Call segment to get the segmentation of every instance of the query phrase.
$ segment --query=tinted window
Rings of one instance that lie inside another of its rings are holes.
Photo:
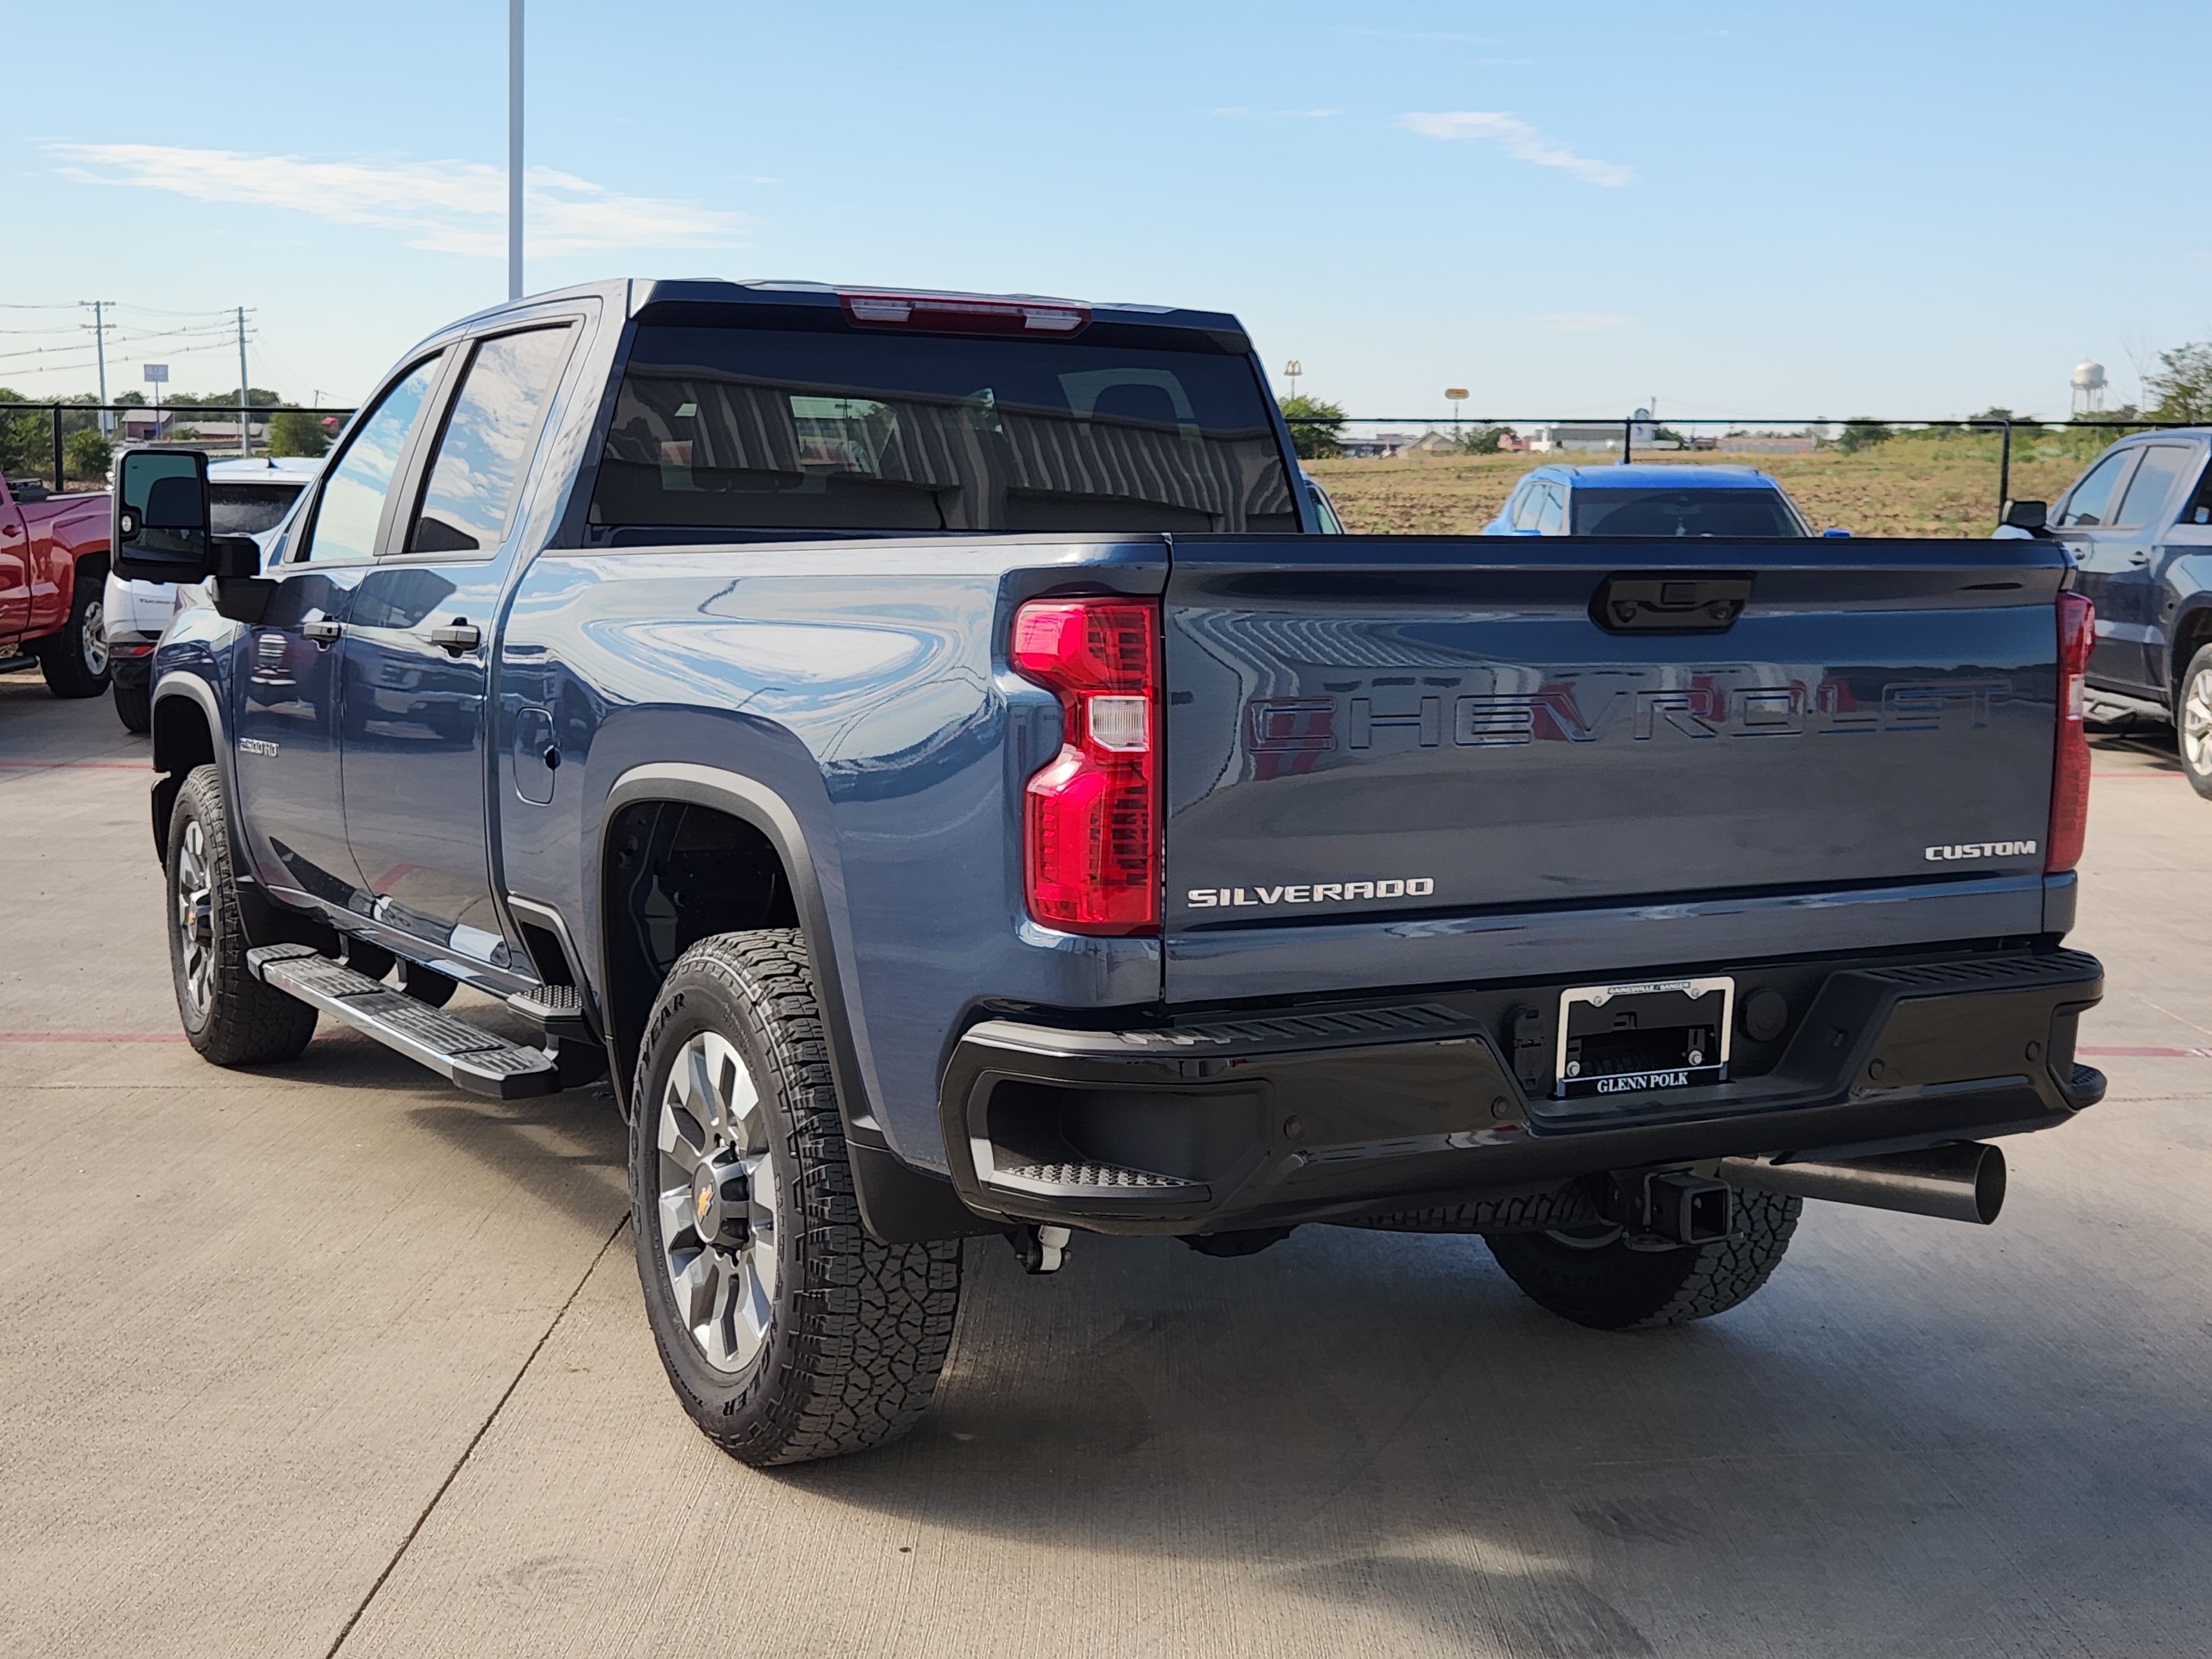
[[[372,557],[386,495],[392,485],[407,438],[434,381],[438,358],[420,363],[392,388],[368,418],[358,425],[343,453],[325,477],[309,541],[300,556],[302,559],[321,561]]]
[[[2191,452],[2185,446],[2155,445],[2144,447],[2141,462],[2129,485],[2124,501],[2111,520],[2116,526],[2147,526],[2159,518],[2175,482],[2188,465]]]
[[[1065,341],[646,325],[638,330],[596,479],[590,520],[597,526],[1128,532],[1297,531],[1299,520],[1263,392],[1246,358],[1211,352]]]
[[[1761,489],[1613,489],[1579,488],[1573,496],[1573,530],[1575,534],[1646,537],[1736,537],[1794,538],[1804,533],[1778,494]]]
[[[1564,523],[1563,490],[1559,485],[1547,483],[1540,487],[1541,498],[1536,525],[1539,532],[1546,535],[1561,533]]]
[[[570,331],[558,327],[499,337],[479,343],[444,431],[406,550],[427,553],[489,551],[501,544],[543,412],[567,355]]]
[[[299,484],[211,483],[209,488],[210,526],[213,534],[253,535],[275,526],[292,504],[302,486]]]
[[[2180,522],[2197,525],[2212,524],[2212,465],[2208,465],[2201,473],[2189,501],[2179,517]]]
[[[2138,451],[2126,448],[2106,456],[2073,490],[2057,523],[2060,526],[2096,526],[2109,522],[2108,506],[2118,483],[2135,462]]]

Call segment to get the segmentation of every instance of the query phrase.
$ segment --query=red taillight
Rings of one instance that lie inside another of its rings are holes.
[[[1149,933],[1158,929],[1161,872],[1157,758],[1159,614],[1154,604],[1125,598],[1030,602],[1015,614],[1009,659],[1014,671],[1057,693],[1063,710],[1063,744],[1056,757],[1030,778],[1024,794],[1024,872],[1028,909],[1037,922],[1063,931],[1105,935]]]
[[[840,301],[848,319],[856,325],[961,333],[1066,336],[1080,331],[1090,320],[1090,307],[1083,302],[1021,296],[995,296],[855,289],[840,291]]]
[[[2063,592],[2057,598],[2058,665],[2057,739],[2051,800],[2046,842],[2046,872],[2056,872],[2071,870],[2081,856],[2086,830],[2089,795],[2090,759],[2082,719],[2086,673],[2094,641],[2094,610],[2091,601],[2077,592]]]

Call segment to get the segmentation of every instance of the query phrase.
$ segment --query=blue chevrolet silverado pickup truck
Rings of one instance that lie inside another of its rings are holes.
[[[552,293],[459,322],[404,356],[282,527],[271,556],[210,532],[198,457],[134,451],[119,459],[113,543],[125,575],[204,582],[160,644],[153,677],[153,836],[166,866],[172,969],[185,1031],[215,1064],[282,1061],[335,1018],[483,1095],[513,1098],[609,1078],[629,1123],[635,1249],[647,1316],[676,1394],[701,1429],[743,1460],[786,1463],[881,1444],[924,1411],[952,1334],[966,1237],[1002,1234],[1033,1272],[1056,1269],[1076,1232],[1164,1236],[1236,1257],[1309,1223],[1480,1236],[1513,1281],[1546,1309],[1602,1329],[1672,1324],[1735,1306],[1773,1270],[1808,1196],[1988,1222],[2003,1195],[1999,1136],[2064,1124],[2104,1091],[2074,1046],[2102,970],[2067,948],[2088,783],[2079,702],[2092,616],[2051,542],[1326,535],[1243,330],[1218,313],[791,283],[633,281]]]

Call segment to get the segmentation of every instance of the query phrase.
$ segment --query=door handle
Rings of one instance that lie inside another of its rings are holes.
[[[433,627],[428,636],[431,644],[457,657],[464,652],[475,649],[481,642],[480,630],[464,617],[455,617],[447,624]]]
[[[301,631],[304,636],[322,647],[326,647],[337,640],[343,632],[341,623],[335,620],[325,618],[318,618],[303,623]]]
[[[2148,550],[2138,550],[2130,554],[2130,562],[2132,566],[2141,568],[2148,565],[2150,556]]]

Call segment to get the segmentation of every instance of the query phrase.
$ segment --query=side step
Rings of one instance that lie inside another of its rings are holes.
[[[562,1085],[555,1058],[538,1048],[519,1046],[416,1000],[324,957],[307,945],[276,945],[248,950],[247,964],[256,977],[342,1021],[473,1093],[499,1099],[514,1099],[556,1092]]]

